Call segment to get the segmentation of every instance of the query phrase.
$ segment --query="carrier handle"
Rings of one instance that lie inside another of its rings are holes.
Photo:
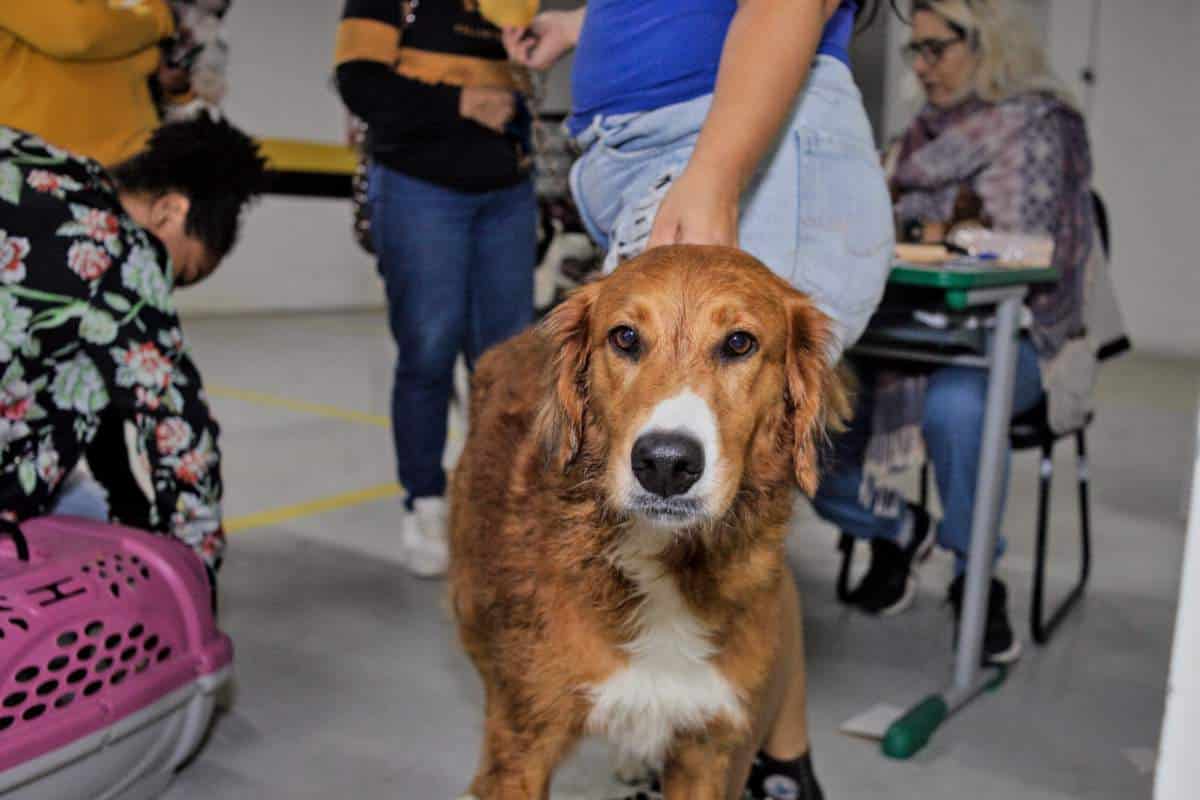
[[[15,544],[18,559],[25,562],[29,562],[30,558],[28,544],[27,540],[20,528],[16,523],[4,517],[0,517],[0,535],[7,535],[12,538]]]

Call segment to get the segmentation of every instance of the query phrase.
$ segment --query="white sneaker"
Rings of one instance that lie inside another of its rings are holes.
[[[419,577],[432,578],[444,575],[448,565],[448,550],[447,533],[448,511],[445,499],[441,497],[425,497],[414,500],[414,510],[405,514],[402,530],[403,561],[410,572]]]

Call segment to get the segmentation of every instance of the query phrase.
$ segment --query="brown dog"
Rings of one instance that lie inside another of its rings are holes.
[[[847,411],[840,383],[827,363],[827,320],[806,298],[750,256],[728,248],[677,246],[654,249],[574,294],[541,325],[485,354],[473,378],[469,436],[452,487],[450,585],[461,638],[484,683],[486,702],[483,756],[470,792],[481,800],[546,798],[552,771],[582,735],[604,734],[632,757],[663,763],[666,796],[694,800],[738,797],[753,755],[785,692],[804,691],[799,611],[783,545],[797,484],[811,495],[817,482],[817,447],[828,422]]]

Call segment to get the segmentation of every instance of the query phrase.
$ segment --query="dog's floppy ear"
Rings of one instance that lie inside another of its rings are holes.
[[[591,310],[598,292],[598,283],[591,283],[577,290],[549,314],[541,324],[541,330],[552,348],[552,355],[544,377],[544,398],[536,424],[538,437],[545,448],[549,461],[562,470],[577,457],[582,447],[587,395],[587,375]]]
[[[788,346],[786,364],[786,384],[787,406],[793,432],[793,463],[796,481],[806,495],[813,496],[818,486],[820,448],[829,432],[843,430],[851,412],[848,380],[845,372],[828,362],[832,333],[829,319],[805,296],[797,292],[787,300],[788,328]]]

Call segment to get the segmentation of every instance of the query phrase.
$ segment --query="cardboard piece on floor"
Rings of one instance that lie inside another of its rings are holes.
[[[882,740],[888,728],[905,713],[905,709],[887,704],[880,703],[844,722],[840,728],[841,732],[851,736],[877,740]]]

